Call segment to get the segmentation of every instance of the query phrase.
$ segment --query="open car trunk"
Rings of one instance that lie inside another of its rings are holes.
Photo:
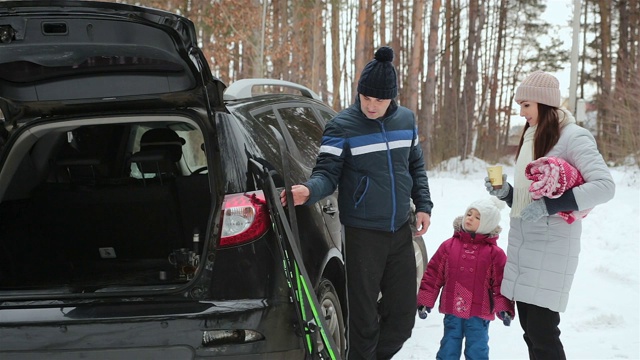
[[[114,3],[82,1],[4,1],[0,6],[0,150],[0,291],[23,294],[44,292],[65,294],[118,292],[125,288],[153,289],[184,284],[195,277],[207,234],[209,213],[215,208],[208,173],[195,171],[207,167],[204,130],[216,107],[221,105],[224,85],[212,76],[202,52],[198,47],[194,23],[187,18],[161,10]],[[194,245],[193,238],[203,239]]]
[[[174,116],[124,117],[114,118],[73,120],[37,126],[22,131],[9,152],[2,170],[0,188],[0,291],[80,293],[122,291],[126,288],[148,289],[183,284],[195,276],[205,243],[209,214],[213,206],[207,173],[190,173],[207,165],[203,147],[203,135],[194,121]]]

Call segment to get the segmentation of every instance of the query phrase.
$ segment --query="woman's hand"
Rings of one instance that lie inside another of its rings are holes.
[[[494,188],[490,181],[489,177],[484,178],[485,182],[485,186],[490,195],[496,196],[498,199],[502,200],[509,195],[509,193],[511,186],[507,181],[507,175],[503,173],[502,177],[503,181],[503,186],[499,189]]]

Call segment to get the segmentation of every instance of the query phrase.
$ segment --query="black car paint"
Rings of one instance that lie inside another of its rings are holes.
[[[147,286],[100,289],[90,288],[65,288],[42,291],[23,291],[19,289],[0,291],[0,353],[3,358],[170,358],[224,356],[229,359],[280,358],[302,358],[304,352],[296,329],[295,316],[282,272],[281,261],[276,255],[272,232],[247,245],[215,250],[220,226],[220,209],[225,193],[253,190],[246,174],[247,157],[260,158],[267,151],[252,144],[234,123],[240,114],[228,114],[222,100],[223,83],[211,76],[201,51],[195,47],[195,31],[191,22],[175,15],[118,4],[99,4],[87,2],[58,2],[40,1],[34,3],[39,8],[32,12],[26,2],[0,2],[0,22],[22,11],[41,17],[70,17],[71,12],[85,16],[126,17],[142,23],[155,22],[158,29],[167,25],[177,31],[172,35],[182,64],[193,75],[173,93],[160,93],[152,81],[153,90],[142,85],[127,89],[126,84],[145,84],[149,74],[140,76],[102,75],[90,69],[82,75],[99,75],[93,86],[83,80],[54,82],[55,77],[46,77],[46,85],[26,82],[2,87],[0,106],[6,122],[14,126],[4,149],[12,149],[17,139],[40,126],[64,122],[136,116],[144,109],[144,115],[182,117],[196,123],[205,136],[205,148],[210,169],[211,206],[204,246],[210,249],[193,281],[180,286]],[[333,279],[338,290],[344,275],[340,249],[339,227],[329,237],[322,208],[316,207],[297,209],[301,228],[312,231],[302,237],[302,248],[310,276],[317,285],[324,276]],[[217,329],[254,329],[266,336],[266,341],[210,347],[203,345],[203,332]],[[29,226],[29,219],[16,219],[20,214],[2,212],[2,219],[18,220],[19,225]],[[299,181],[306,172],[298,166],[294,166],[293,181]],[[16,41],[20,41],[20,21],[10,20],[17,31]],[[4,168],[9,151],[3,151],[0,163]],[[271,154],[273,166],[279,168],[276,154]],[[257,100],[266,105],[276,98]],[[32,52],[48,54],[47,47]],[[72,87],[71,93],[54,90],[59,89]],[[16,80],[6,71],[1,77]],[[230,167],[238,172],[219,171]],[[64,76],[77,74],[64,71]],[[32,97],[35,89],[42,90]]]

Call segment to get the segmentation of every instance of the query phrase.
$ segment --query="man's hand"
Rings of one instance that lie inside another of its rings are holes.
[[[416,235],[420,236],[426,233],[430,225],[430,216],[428,213],[422,212],[417,212],[416,215],[416,228],[417,230]]]
[[[306,186],[302,185],[293,185],[291,190],[294,203],[294,206],[301,205],[305,203],[309,199],[310,195],[310,191]],[[286,206],[287,204],[286,192],[284,189],[280,195],[281,205]]]

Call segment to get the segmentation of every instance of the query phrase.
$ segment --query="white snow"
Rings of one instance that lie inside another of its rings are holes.
[[[639,288],[640,266],[640,170],[636,167],[610,168],[616,184],[616,193],[614,199],[593,209],[583,221],[582,246],[579,265],[570,295],[567,311],[561,314],[560,331],[567,358],[572,360],[593,359],[640,359],[640,328],[639,323],[640,293]],[[484,187],[486,163],[475,159],[460,162],[453,161],[428,174],[434,208],[430,227],[424,238],[429,254],[453,234],[452,222],[455,217],[461,215],[472,200],[489,196]],[[425,321],[417,317],[412,336],[393,360],[426,359],[435,359],[443,332],[442,315],[438,313],[436,308]],[[507,328],[498,319],[490,324],[490,359],[528,359],[527,349],[522,337],[522,330],[516,318]],[[502,209],[501,225],[503,229],[498,244],[506,251],[509,222],[509,207]],[[513,178],[513,166],[502,164],[510,182]]]

